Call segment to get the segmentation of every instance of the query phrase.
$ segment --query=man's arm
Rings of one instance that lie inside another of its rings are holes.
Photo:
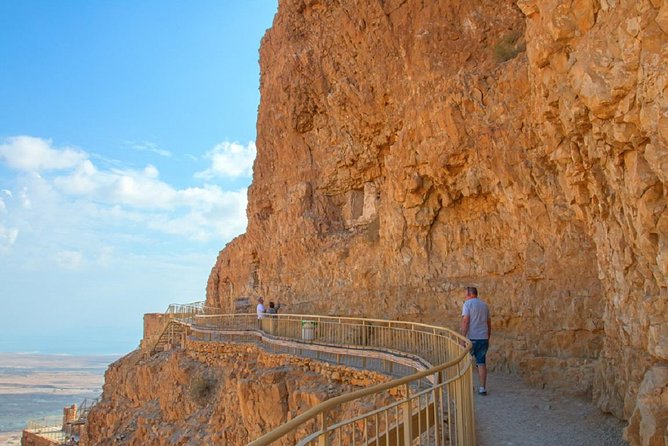
[[[491,336],[492,331],[491,324],[491,317],[488,317],[487,321],[488,335],[488,340]]]
[[[468,315],[463,315],[462,317],[460,329],[460,333],[464,336],[466,336],[469,330],[470,318]]]

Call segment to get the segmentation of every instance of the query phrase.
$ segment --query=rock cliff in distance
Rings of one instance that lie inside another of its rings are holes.
[[[261,92],[254,180],[249,192],[248,230],[222,250],[207,285],[207,303],[231,312],[258,295],[286,304],[286,311],[418,320],[456,327],[465,285],[477,285],[493,311],[492,366],[520,373],[533,383],[591,395],[600,408],[630,422],[626,434],[631,444],[666,445],[668,410],[668,213],[666,207],[668,160],[668,0],[281,0],[275,19],[260,48]]]

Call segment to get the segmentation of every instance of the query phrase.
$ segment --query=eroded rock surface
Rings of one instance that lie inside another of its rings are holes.
[[[196,446],[212,444],[241,445],[246,444],[329,398],[388,380],[385,376],[372,372],[367,372],[284,355],[269,354],[254,346],[214,343],[189,342],[186,350],[175,350],[147,358],[139,349],[111,365],[106,374],[102,398],[89,415],[82,441],[82,445],[143,445],[165,446],[182,445]],[[276,444],[291,445],[295,443],[295,436],[288,436]],[[353,404],[345,409],[347,415],[356,414],[358,406]],[[303,431],[294,432],[298,437],[314,427],[306,424]],[[376,403],[371,400],[364,400],[360,403]]]
[[[477,285],[493,310],[492,365],[518,372],[536,384],[589,393],[602,409],[632,422],[627,434],[632,444],[666,443],[666,392],[662,369],[668,364],[668,214],[666,210],[666,181],[668,174],[668,2],[664,0],[440,0],[428,1],[283,0],[261,47],[261,95],[254,180],[249,193],[247,233],[234,240],[220,254],[207,285],[207,302],[232,312],[243,299],[259,295],[288,304],[287,310],[419,320],[456,327],[464,285]]]

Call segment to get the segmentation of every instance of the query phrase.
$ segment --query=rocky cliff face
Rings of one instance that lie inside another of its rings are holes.
[[[222,250],[208,282],[207,303],[231,310],[245,298],[262,295],[289,305],[288,310],[412,319],[456,325],[465,285],[477,285],[493,310],[493,366],[519,372],[534,383],[591,393],[601,408],[631,422],[627,433],[633,444],[663,444],[666,440],[668,361],[668,214],[665,207],[668,169],[668,1],[664,0],[383,0],[282,0],[272,28],[267,32],[261,47],[261,100],[253,184],[249,192],[248,230]]]
[[[329,398],[388,380],[385,376],[372,372],[365,372],[305,359],[266,353],[254,346],[189,341],[186,349],[163,353],[148,359],[138,350],[113,364],[106,373],[103,397],[89,415],[82,438],[82,445],[126,445],[133,446],[154,445],[158,446],[223,444],[234,445],[246,444]],[[348,415],[355,414],[359,406],[346,407]],[[281,444],[294,445],[294,438],[286,437]],[[373,404],[377,401],[366,400],[361,403]]]

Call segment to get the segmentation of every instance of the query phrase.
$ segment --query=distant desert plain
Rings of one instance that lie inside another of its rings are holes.
[[[47,355],[31,353],[0,353],[0,446],[12,446],[20,444],[21,431],[28,421],[61,415],[64,407],[73,404],[79,404],[86,398],[94,398],[100,394],[104,380],[104,373],[109,364],[118,359],[118,355],[80,356],[60,355]]]

